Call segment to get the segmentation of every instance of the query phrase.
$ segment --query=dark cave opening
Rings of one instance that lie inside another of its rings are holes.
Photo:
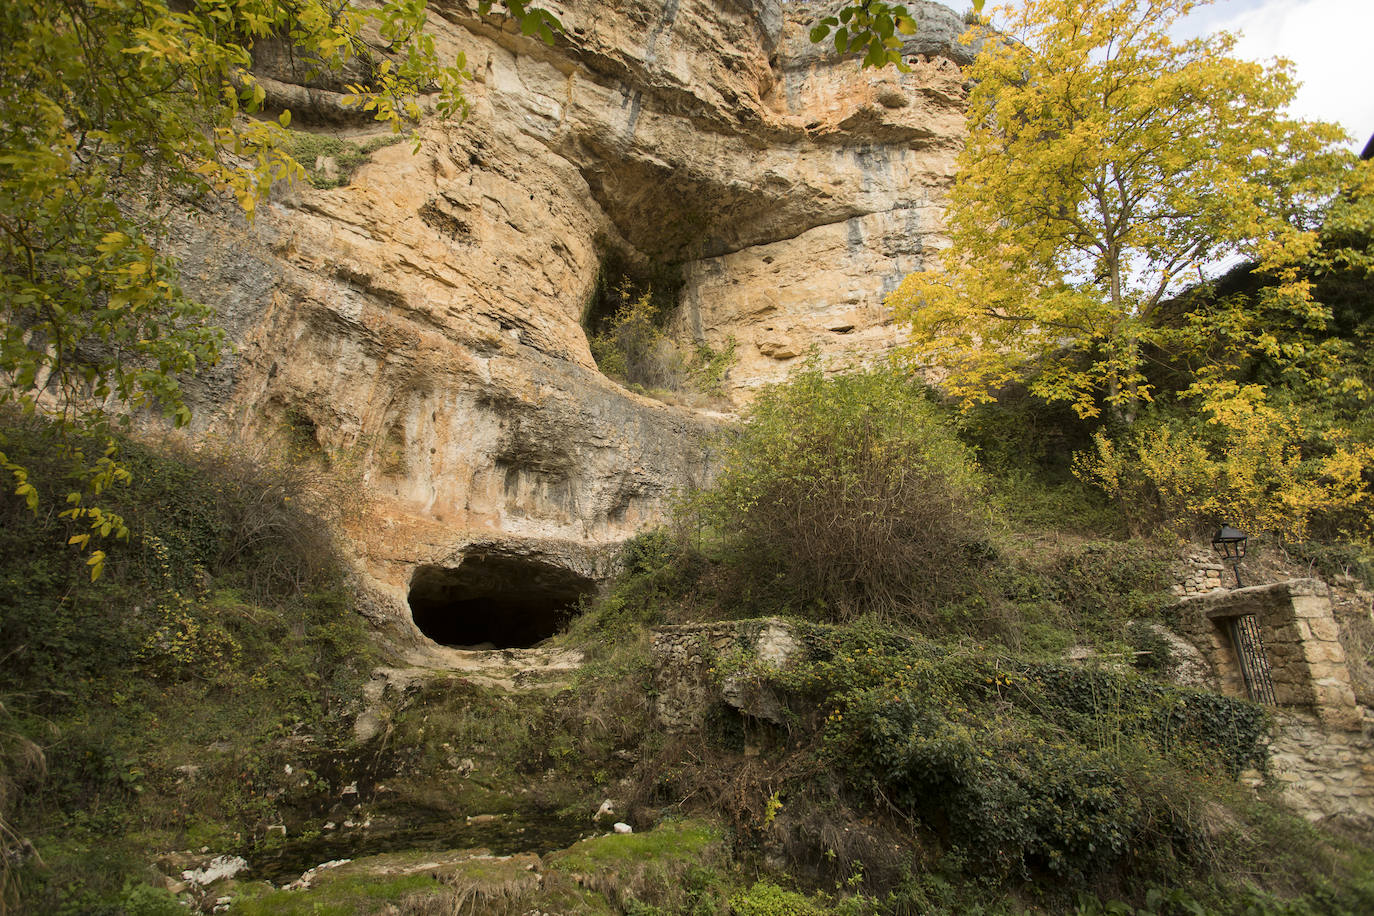
[[[596,287],[590,300],[585,305],[581,323],[588,337],[609,331],[618,310],[635,303],[642,295],[649,294],[655,309],[658,323],[665,322],[676,309],[678,295],[684,283],[681,266],[677,265],[637,266],[627,258],[602,252]]]
[[[465,557],[457,567],[421,566],[413,574],[408,599],[415,625],[436,643],[455,647],[528,648],[557,633],[575,613],[580,599],[595,592],[595,581],[554,564],[525,557],[478,555]]]

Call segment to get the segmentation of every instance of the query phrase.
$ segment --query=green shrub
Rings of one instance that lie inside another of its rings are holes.
[[[1023,387],[1013,385],[999,395],[998,402],[976,406],[957,416],[959,437],[976,451],[980,465],[987,471],[991,498],[1001,514],[1019,527],[1081,532],[1112,537],[1125,530],[1124,519],[1119,508],[1113,506],[1101,491],[1080,480],[1072,472],[1072,455],[1092,445],[1091,424],[1082,420],[1065,404],[1046,404],[1031,397]]]
[[[571,620],[566,638],[595,657],[631,645],[642,636],[646,627],[681,622],[689,617],[688,608],[707,571],[709,561],[680,534],[667,529],[652,529],[625,541],[619,559],[620,573],[602,596],[584,605]]]
[[[650,288],[638,293],[627,278],[609,295],[616,305],[609,318],[593,329],[588,340],[593,357],[605,375],[647,392],[680,392],[692,389],[707,395],[721,395],[725,376],[735,360],[735,343],[733,339],[719,352],[700,340],[687,352],[664,330],[665,315]]]
[[[1135,653],[1133,664],[1139,670],[1156,674],[1163,674],[1169,671],[1176,661],[1173,645],[1160,630],[1140,621],[1135,621],[1128,625],[1125,635],[1127,643]]]
[[[1171,602],[1166,593],[1168,582],[1168,554],[1144,542],[1132,540],[1123,542],[1093,541],[1071,549],[1052,552],[1040,574],[1050,590],[1054,600],[1068,612],[1069,618],[1083,626],[1095,622],[1119,622],[1131,618],[1148,615]]]
[[[920,384],[891,371],[872,371],[829,378],[812,362],[783,385],[765,390],[749,411],[741,431],[725,448],[723,468],[713,485],[698,496],[691,507],[719,538],[739,593],[759,591],[824,619],[848,619],[871,610],[919,619],[968,588],[982,558],[986,557],[987,517],[981,505],[983,484],[970,456]]]
[[[728,902],[735,916],[825,916],[826,910],[802,894],[784,889],[770,882],[760,881],[749,888],[732,896]]]
[[[844,774],[851,791],[870,795],[942,844],[960,871],[1009,881],[1037,877],[1077,883],[1177,859],[1214,865],[1205,804],[1241,770],[1265,762],[1269,722],[1261,706],[1212,694],[1171,687],[1130,674],[1065,664],[1029,663],[994,652],[894,636],[875,626],[811,627],[801,629],[809,657],[779,672],[742,663],[729,676],[751,673],[787,699],[798,721],[815,723],[827,765]]]
[[[123,890],[121,904],[126,916],[184,916],[186,908],[175,896],[165,889],[153,887],[149,885],[129,882]]]

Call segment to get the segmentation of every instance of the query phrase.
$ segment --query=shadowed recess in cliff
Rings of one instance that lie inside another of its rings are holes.
[[[481,554],[466,556],[456,567],[420,566],[413,575],[408,598],[414,622],[424,635],[443,645],[480,648],[528,648],[558,632],[576,611],[580,599],[595,592],[595,583],[584,576],[554,564],[526,557]]]

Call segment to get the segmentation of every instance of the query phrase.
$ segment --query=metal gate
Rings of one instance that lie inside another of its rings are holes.
[[[1256,616],[1251,614],[1229,618],[1228,623],[1229,634],[1236,653],[1249,697],[1254,701],[1271,705],[1276,705],[1270,667],[1264,648]]]

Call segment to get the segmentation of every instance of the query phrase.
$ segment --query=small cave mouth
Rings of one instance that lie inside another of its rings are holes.
[[[582,598],[594,594],[597,586],[593,580],[550,562],[521,557],[478,555],[465,557],[456,567],[420,566],[411,579],[408,601],[416,627],[434,642],[453,647],[506,649],[531,647],[557,633],[575,614]]]
[[[685,282],[681,265],[675,264],[650,265],[637,263],[626,257],[602,251],[596,284],[592,296],[584,306],[581,322],[584,331],[589,338],[606,333],[612,326],[620,310],[635,303],[644,295],[649,295],[658,324],[664,322],[676,311],[678,295]]]

